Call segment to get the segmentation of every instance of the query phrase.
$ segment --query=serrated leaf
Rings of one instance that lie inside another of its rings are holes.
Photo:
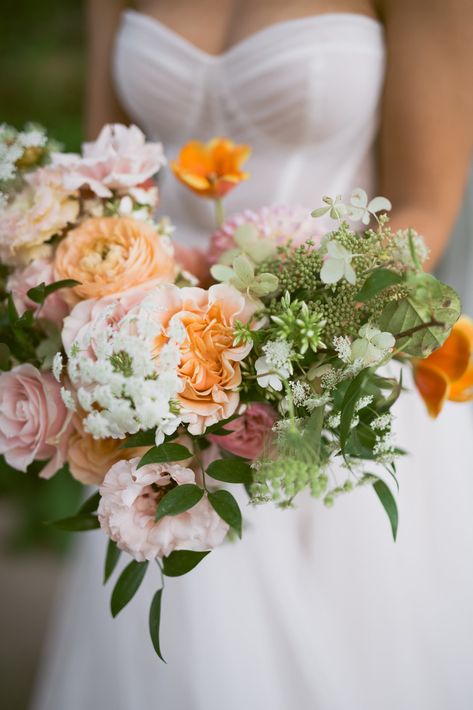
[[[133,597],[141,584],[147,569],[148,562],[138,562],[134,560],[125,567],[118,579],[111,596],[111,612],[113,617],[116,617],[119,612],[126,606]]]
[[[121,554],[121,551],[113,540],[109,539],[106,554],[104,566],[104,577],[103,582],[105,585],[112,574],[117,564]]]
[[[388,287],[399,283],[403,280],[401,276],[395,272],[385,268],[381,268],[374,271],[370,274],[357,294],[356,299],[362,302],[368,301],[381,291]]]
[[[52,525],[60,530],[69,531],[86,531],[96,529],[100,527],[100,524],[97,516],[89,513],[81,513],[71,517],[58,520],[53,522]]]
[[[83,502],[78,511],[78,514],[92,513],[96,511],[98,507],[100,500],[100,495],[99,491],[97,491]]]
[[[202,551],[176,550],[168,556],[163,558],[163,573],[167,576],[174,577],[183,575],[195,568],[204,557],[208,555],[210,551]]]
[[[134,448],[148,446],[153,446],[155,443],[155,429],[145,431],[141,431],[136,434],[131,436],[122,444],[120,448],[124,449],[129,448]]]
[[[340,442],[342,450],[343,451],[351,431],[351,425],[355,411],[356,403],[362,394],[363,388],[367,374],[367,370],[362,370],[349,385],[344,396],[341,407],[340,434]]]
[[[151,603],[149,615],[149,628],[151,640],[156,653],[161,660],[166,663],[165,659],[163,658],[160,646],[160,625],[161,611],[162,595],[163,589],[159,589],[155,594]]]
[[[396,502],[392,493],[388,486],[383,481],[379,479],[372,485],[388,516],[391,526],[394,541],[396,541],[398,525],[398,511]]]
[[[164,443],[159,446],[151,448],[141,459],[137,467],[140,468],[145,465],[155,463],[166,463],[184,460],[192,457],[191,452],[185,447],[179,444],[169,443]]]
[[[192,508],[200,501],[204,494],[204,490],[195,484],[182,484],[170,490],[160,501],[157,507],[155,518],[157,522],[167,515],[177,515],[186,511]]]
[[[220,459],[212,462],[207,469],[207,474],[216,480],[231,483],[235,483],[250,484],[252,481],[252,474],[250,465],[243,461],[235,459],[228,459],[224,460]]]
[[[208,494],[208,499],[215,511],[229,526],[235,530],[240,538],[242,533],[242,517],[240,509],[236,500],[230,492],[222,489],[212,492]]]

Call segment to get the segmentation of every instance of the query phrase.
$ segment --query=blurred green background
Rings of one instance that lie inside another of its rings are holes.
[[[85,61],[85,41],[84,2],[79,0],[1,0],[0,43],[1,53],[0,104],[0,121],[9,123],[19,128],[27,121],[39,122],[47,128],[51,136],[64,143],[67,150],[78,150],[81,141],[83,124],[82,113],[84,93]]]
[[[38,122],[47,128],[50,136],[62,142],[66,150],[74,151],[79,149],[83,134],[83,110],[85,67],[85,39],[84,2],[74,0],[1,0],[0,41],[1,54],[0,95],[0,120],[20,128],[28,121]],[[25,474],[14,471],[0,457],[0,499],[14,515],[8,518],[12,521],[3,532],[2,546],[16,552],[33,548],[45,548],[62,552],[72,536],[57,531],[45,522],[67,516],[76,510],[82,487],[63,470],[48,482],[38,479],[34,466]]]

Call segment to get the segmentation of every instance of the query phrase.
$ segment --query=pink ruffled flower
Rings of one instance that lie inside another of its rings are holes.
[[[52,262],[48,258],[36,259],[24,268],[17,268],[9,277],[7,281],[7,289],[11,292],[17,311],[21,315],[28,309],[36,312],[40,308],[39,316],[60,325],[69,312],[69,308],[63,298],[63,293],[61,289],[48,296],[41,307],[27,296],[28,290],[42,283],[49,285],[55,281]]]
[[[74,192],[64,187],[60,170],[48,167],[36,170],[26,178],[27,184],[15,197],[2,212],[0,218],[0,258],[3,263],[15,266],[28,263],[33,259],[44,255],[50,249],[45,243],[54,235],[60,233],[70,224],[74,223],[78,215],[79,205]]]
[[[60,386],[50,373],[42,373],[30,364],[22,364],[0,375],[0,450],[9,465],[23,472],[35,460],[50,460],[40,474],[44,478],[49,478],[60,469],[66,459],[67,442],[71,429],[70,422],[71,418],[61,398]]]
[[[225,429],[232,430],[233,433],[225,436],[209,435],[209,439],[220,446],[220,448],[241,457],[254,460],[261,455],[271,433],[272,427],[278,417],[272,406],[262,403],[251,403],[243,414],[225,425]]]
[[[212,234],[208,255],[209,262],[212,264],[218,261],[224,252],[234,249],[237,245],[235,241],[235,232],[239,226],[248,224],[254,226],[257,231],[257,238],[274,243],[275,247],[286,244],[290,241],[296,247],[310,239],[317,241],[320,236],[316,220],[311,217],[310,210],[300,206],[273,205],[269,207],[264,207],[256,211],[246,210],[227,219],[222,226]]]
[[[95,142],[83,143],[82,156],[73,154],[53,154],[53,164],[64,167],[64,186],[69,189],[76,189],[87,187],[99,197],[103,198],[112,197],[112,190],[126,192],[133,188],[140,186],[159,171],[160,167],[166,163],[161,142],[147,142],[144,134],[135,124],[128,127],[121,124],[106,124]]]
[[[228,531],[228,526],[215,512],[205,496],[192,508],[185,512],[174,516],[166,516],[159,521],[155,520],[157,506],[162,497],[172,486],[195,483],[195,475],[193,471],[178,464],[150,464],[138,469],[139,457],[128,461],[122,460],[112,466],[108,472],[100,489],[101,499],[98,510],[98,515],[101,527],[117,544],[119,548],[129,553],[138,561],[151,560],[169,555],[172,551],[184,549],[198,551],[210,550],[222,543]]]

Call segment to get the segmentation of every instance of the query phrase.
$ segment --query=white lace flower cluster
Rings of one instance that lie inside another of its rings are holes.
[[[122,438],[142,430],[156,429],[156,445],[161,444],[166,436],[174,433],[181,422],[176,398],[183,385],[176,372],[180,356],[179,343],[186,334],[181,322],[171,324],[169,341],[161,348],[158,360],[153,357],[153,343],[160,331],[153,319],[145,299],[139,306],[131,310],[119,323],[118,327],[112,324],[113,304],[93,322],[73,345],[69,354],[67,371],[75,390],[75,395],[78,405],[86,414],[83,421],[84,429],[95,438]],[[71,393],[66,390],[64,398],[70,406]],[[56,373],[60,374],[59,361],[55,361]]]
[[[293,346],[285,340],[276,340],[274,341],[268,341],[263,347],[264,356],[259,357],[255,363],[258,384],[264,388],[270,387],[277,391],[281,391],[283,386],[282,380],[286,380],[291,375],[293,370],[291,359],[294,355]]]
[[[17,171],[17,162],[29,148],[43,148],[47,142],[47,138],[45,130],[39,127],[32,125],[27,126],[24,131],[17,131],[6,124],[0,124],[0,181],[6,181],[14,178]]]

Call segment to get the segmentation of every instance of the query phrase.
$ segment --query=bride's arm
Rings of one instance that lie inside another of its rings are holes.
[[[89,138],[95,138],[103,125],[108,122],[121,121],[128,121],[120,107],[113,88],[111,72],[111,61],[114,41],[122,12],[126,7],[128,3],[123,0],[87,0],[87,32],[88,42],[87,65],[86,104],[86,133]]]
[[[445,248],[461,202],[473,145],[473,5],[470,0],[388,0],[381,3],[387,38],[387,68],[379,146],[379,191],[393,202],[392,227],[397,228],[412,225],[425,237],[431,249],[430,269],[437,262]]]

